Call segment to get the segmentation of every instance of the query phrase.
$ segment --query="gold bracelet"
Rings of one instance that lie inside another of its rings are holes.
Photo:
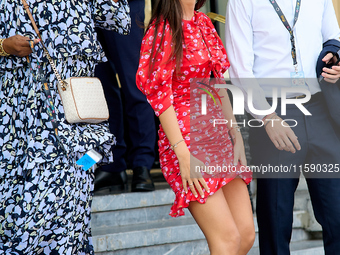
[[[174,150],[178,145],[180,143],[184,141],[184,139],[182,139],[173,145],[171,145],[171,149]]]
[[[9,54],[5,51],[3,47],[3,43],[5,39],[0,39],[0,56],[4,56],[7,57],[11,55]]]

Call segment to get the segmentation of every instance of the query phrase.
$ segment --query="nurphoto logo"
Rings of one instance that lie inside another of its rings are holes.
[[[208,115],[208,107],[210,106],[207,102],[209,96],[213,101],[215,107],[219,103],[221,108],[223,107],[221,97],[219,94],[219,90],[224,89],[229,91],[230,95],[232,95],[232,106],[234,115],[243,115],[246,113],[245,108],[247,107],[249,113],[256,116],[265,116],[274,112],[278,109],[279,102],[281,107],[280,115],[285,117],[288,105],[294,105],[306,116],[311,116],[311,114],[304,105],[306,103],[311,99],[311,92],[305,87],[284,87],[280,88],[274,87],[272,88],[271,103],[271,107],[267,109],[257,109],[254,105],[254,99],[256,99],[257,94],[255,88],[249,87],[243,90],[235,85],[227,84],[215,84],[212,78],[208,83],[207,80],[193,82],[192,89],[196,88],[203,92],[200,93],[201,109],[201,115]],[[240,126],[261,127],[266,123],[261,119],[250,119],[247,123],[244,121],[240,123],[230,123],[232,124],[236,124]],[[294,127],[298,125],[297,119],[284,119],[280,120],[276,119],[266,120],[271,122],[273,126],[275,121],[281,121],[281,125],[287,127]],[[214,117],[211,122],[214,126],[228,123],[233,121],[224,118],[220,119]],[[290,95],[299,95],[299,97],[293,97]]]

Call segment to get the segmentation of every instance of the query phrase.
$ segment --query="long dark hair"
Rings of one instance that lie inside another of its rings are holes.
[[[154,55],[161,51],[161,45],[163,44],[165,28],[167,21],[169,23],[171,32],[172,40],[174,47],[172,51],[172,55],[170,56],[169,60],[175,57],[176,61],[176,69],[178,72],[183,55],[183,50],[182,46],[183,40],[183,31],[182,27],[183,9],[180,0],[156,0],[154,5],[151,19],[149,23],[148,28],[152,25],[156,26],[155,27],[154,38],[157,38],[157,35],[160,29],[159,26],[164,21],[163,30],[163,34],[158,49],[155,49],[156,40],[153,41],[153,45],[150,60],[149,59],[150,68],[149,70],[152,74],[154,67]],[[195,7],[195,11],[199,9],[205,4],[206,0],[197,0]]]

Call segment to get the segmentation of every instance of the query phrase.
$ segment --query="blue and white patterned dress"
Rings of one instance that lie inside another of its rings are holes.
[[[83,171],[75,163],[84,153],[93,148],[102,154],[104,163],[112,161],[111,148],[115,141],[106,124],[84,124],[70,125],[65,120],[61,101],[56,89],[57,81],[51,67],[43,55],[42,47],[36,45],[34,54],[29,55],[35,73],[38,60],[42,64],[45,76],[48,80],[56,109],[58,123],[59,135],[68,153],[68,158],[57,143],[45,107],[45,95],[40,81],[35,81],[26,59],[14,56],[0,58],[0,195],[0,254],[94,254],[91,237],[90,218],[93,183],[93,170]],[[94,31],[95,26],[113,30],[122,34],[128,34],[130,27],[129,7],[126,0],[120,0],[116,3],[110,0],[27,0],[43,39],[62,77],[81,76],[93,76],[96,63],[106,59]],[[0,38],[7,38],[17,34],[33,38],[37,38],[20,0],[0,0]]]

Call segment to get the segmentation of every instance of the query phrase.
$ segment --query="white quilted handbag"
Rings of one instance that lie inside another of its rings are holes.
[[[102,85],[99,79],[94,77],[72,77],[63,81],[63,85],[59,81],[58,85],[58,89],[62,102],[64,109],[65,116],[66,120],[70,123],[99,123],[105,121],[109,118],[109,112]]]
[[[94,77],[74,77],[63,80],[58,72],[52,59],[42,40],[41,41],[44,52],[58,80],[58,90],[62,100],[66,120],[70,123],[99,123],[108,120],[109,116],[109,113],[103,90],[102,85],[99,79]],[[40,40],[41,36],[26,1],[22,0],[25,9],[32,23],[32,25]]]

